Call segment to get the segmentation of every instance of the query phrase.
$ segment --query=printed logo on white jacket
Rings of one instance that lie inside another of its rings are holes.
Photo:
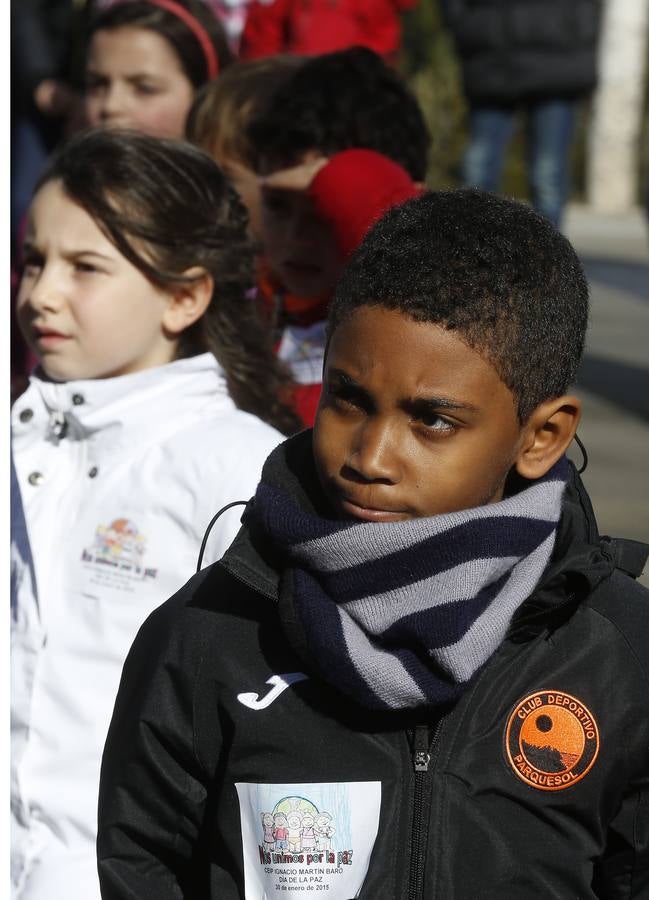
[[[94,539],[83,549],[82,556],[84,567],[88,569],[90,582],[98,586],[114,587],[118,589],[128,589],[133,593],[140,582],[156,578],[159,570],[154,567],[147,567],[145,557],[147,541],[145,536],[138,527],[137,523],[127,517],[119,516],[106,524],[100,523],[95,530]]]

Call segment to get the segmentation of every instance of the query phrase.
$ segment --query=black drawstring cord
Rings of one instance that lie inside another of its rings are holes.
[[[577,434],[575,434],[574,439],[578,446],[581,452],[583,459],[582,466],[577,470],[580,475],[586,470],[588,463],[588,455],[585,447],[583,443]]]
[[[201,570],[203,557],[209,535],[214,525],[220,516],[226,511],[235,506],[240,505],[246,506],[249,501],[234,501],[221,508],[211,520],[207,527],[205,534],[203,538],[199,553],[196,571],[197,573]]]

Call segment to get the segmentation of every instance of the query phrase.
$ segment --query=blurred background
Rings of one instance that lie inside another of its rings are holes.
[[[594,94],[580,105],[576,132],[572,150],[573,201],[596,206],[603,211],[620,212],[646,203],[646,193],[649,182],[649,3],[645,0],[605,0],[599,51],[599,85]],[[467,106],[463,91],[460,65],[452,37],[445,25],[440,0],[423,0],[404,16],[402,71],[416,92],[433,137],[428,176],[429,187],[436,188],[453,186],[458,183],[462,153],[467,137]],[[520,126],[515,133],[506,161],[503,188],[509,195],[524,198],[529,196],[526,178],[524,131]],[[608,178],[614,177],[614,183],[598,184],[608,167]]]
[[[592,498],[601,532],[649,542],[649,3],[644,0],[606,0],[599,46],[599,83],[594,93],[579,104],[575,136],[571,152],[572,188],[562,227],[580,254],[591,286],[592,310],[586,354],[577,380],[577,391],[585,405],[579,433],[590,457],[583,477]],[[423,2],[405,16],[403,69],[418,96],[433,137],[427,183],[434,188],[455,186],[459,183],[462,155],[467,136],[467,107],[463,92],[460,65],[451,36],[444,26],[439,2]],[[506,157],[502,191],[518,198],[531,198],[527,179],[525,130],[521,121],[516,129]],[[649,586],[649,571],[641,579]]]

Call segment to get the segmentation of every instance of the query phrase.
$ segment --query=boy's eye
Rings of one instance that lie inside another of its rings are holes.
[[[327,396],[332,406],[342,411],[348,410],[351,411],[358,410],[365,411],[368,406],[367,399],[363,393],[352,386],[335,384],[327,386]]]
[[[417,417],[415,421],[421,424],[426,430],[437,434],[450,433],[456,430],[456,425],[451,421],[445,417],[436,413],[432,412],[423,414]]]

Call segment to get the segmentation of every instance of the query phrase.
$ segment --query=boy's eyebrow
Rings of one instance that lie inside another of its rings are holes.
[[[353,392],[355,396],[368,402],[373,402],[369,391],[360,384],[351,376],[343,370],[335,368],[331,368],[328,373],[327,382],[334,381],[341,386]]]
[[[351,376],[343,370],[332,367],[329,371],[329,377],[336,379],[344,385],[348,387],[352,387],[359,390],[364,390],[360,384]]]
[[[478,412],[478,407],[466,401],[445,397],[422,397],[403,400],[399,405],[411,415],[420,416],[436,412],[441,409],[456,410],[464,410],[472,412]],[[351,376],[345,371],[332,367],[329,371],[329,377],[334,378],[343,385],[369,396],[369,392]]]
[[[474,405],[466,401],[462,401],[443,397],[425,397],[404,401],[401,405],[409,412],[413,414],[420,415],[436,411],[440,409],[457,410],[464,410],[472,412],[477,412],[478,408]]]

